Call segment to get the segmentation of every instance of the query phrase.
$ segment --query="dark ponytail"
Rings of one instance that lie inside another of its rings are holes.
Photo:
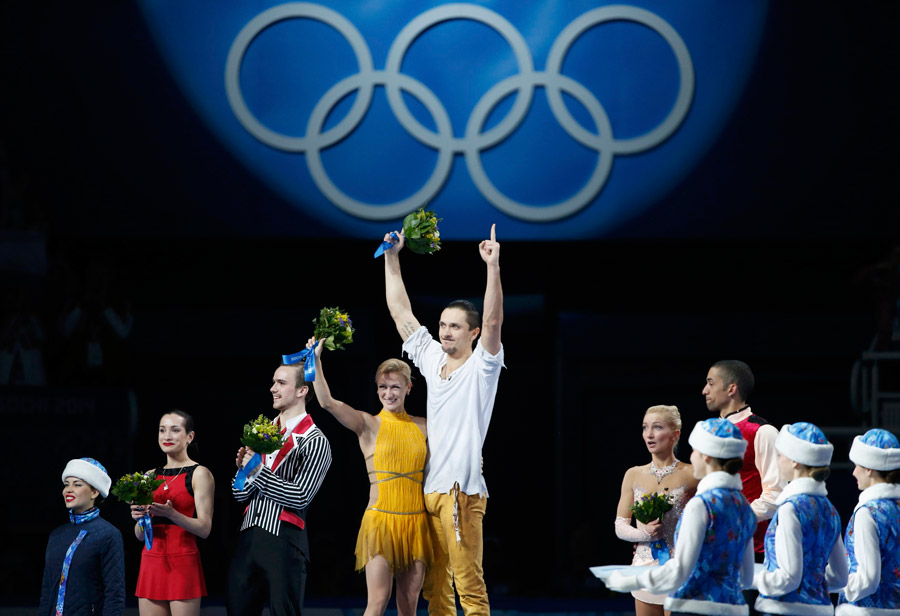
[[[817,481],[825,481],[830,475],[830,467],[826,466],[822,466],[818,467],[809,467],[809,476],[813,479]]]
[[[734,474],[740,472],[743,467],[743,458],[731,458],[727,459],[721,458],[712,458],[724,471],[730,474]]]
[[[826,466],[813,466],[807,465],[797,462],[798,468],[807,473],[809,477],[817,481],[825,481],[830,475],[830,467]]]
[[[894,469],[890,471],[879,471],[871,469],[873,473],[881,478],[888,483],[895,484],[900,484],[900,469]]]

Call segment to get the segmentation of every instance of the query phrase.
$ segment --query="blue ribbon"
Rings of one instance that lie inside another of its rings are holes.
[[[374,258],[377,258],[381,256],[395,244],[391,242],[387,241],[383,241],[374,254]],[[395,241],[399,239],[395,232],[391,232],[390,237],[395,240]]]
[[[666,541],[664,540],[655,541],[651,543],[651,554],[653,558],[658,560],[660,566],[665,564],[670,558],[670,552]]]
[[[243,490],[245,485],[246,480],[249,476],[250,472],[258,466],[262,461],[262,456],[258,453],[254,453],[253,457],[247,462],[244,467],[240,468],[235,478],[233,486],[238,490]]]
[[[294,365],[304,361],[306,362],[304,368],[304,380],[308,382],[315,381],[316,372],[315,363],[315,357],[314,350],[320,341],[318,339],[311,347],[290,355],[282,355],[282,362],[286,365]]]
[[[148,551],[152,548],[153,538],[153,530],[151,518],[148,512],[143,517],[138,520],[138,524],[143,531],[145,536],[145,546]]]
[[[87,530],[81,530],[67,550],[64,560],[60,579],[60,583],[58,592],[55,612],[56,616],[62,616],[66,590],[68,573],[74,553],[88,532]]]

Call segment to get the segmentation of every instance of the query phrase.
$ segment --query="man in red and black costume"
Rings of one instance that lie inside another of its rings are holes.
[[[715,363],[709,370],[706,379],[706,384],[702,391],[708,410],[718,413],[721,418],[727,419],[737,426],[748,443],[741,472],[742,492],[749,502],[756,516],[758,526],[754,538],[754,547],[760,561],[763,553],[763,541],[769,522],[777,509],[776,500],[784,487],[779,476],[775,446],[778,430],[761,417],[753,413],[747,401],[752,393],[755,379],[747,363],[736,360],[724,360]]]
[[[305,590],[309,548],[305,521],[308,507],[321,485],[331,462],[331,449],[328,441],[307,412],[307,403],[312,391],[304,378],[303,363],[278,366],[273,376],[271,389],[273,407],[279,414],[276,421],[287,437],[284,445],[279,451],[263,456],[262,461],[251,472],[242,487],[235,476],[232,485],[232,494],[238,502],[247,503],[228,576],[226,611],[229,616],[259,616],[268,602],[271,616],[297,616],[301,613]],[[254,451],[242,446],[236,455],[236,464],[240,470],[253,459]]]

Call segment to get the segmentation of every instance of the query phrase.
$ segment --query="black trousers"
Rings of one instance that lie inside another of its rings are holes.
[[[228,575],[228,587],[226,593],[226,608],[228,616],[259,616],[268,601],[272,616],[300,616],[304,597],[308,559],[308,544],[305,531],[287,523],[281,523],[281,534],[277,536],[257,527],[252,527],[240,532]]]

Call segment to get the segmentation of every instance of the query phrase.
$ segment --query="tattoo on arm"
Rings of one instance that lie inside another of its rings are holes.
[[[408,337],[415,333],[416,329],[417,329],[412,322],[408,321],[402,325],[402,332],[404,336]]]

